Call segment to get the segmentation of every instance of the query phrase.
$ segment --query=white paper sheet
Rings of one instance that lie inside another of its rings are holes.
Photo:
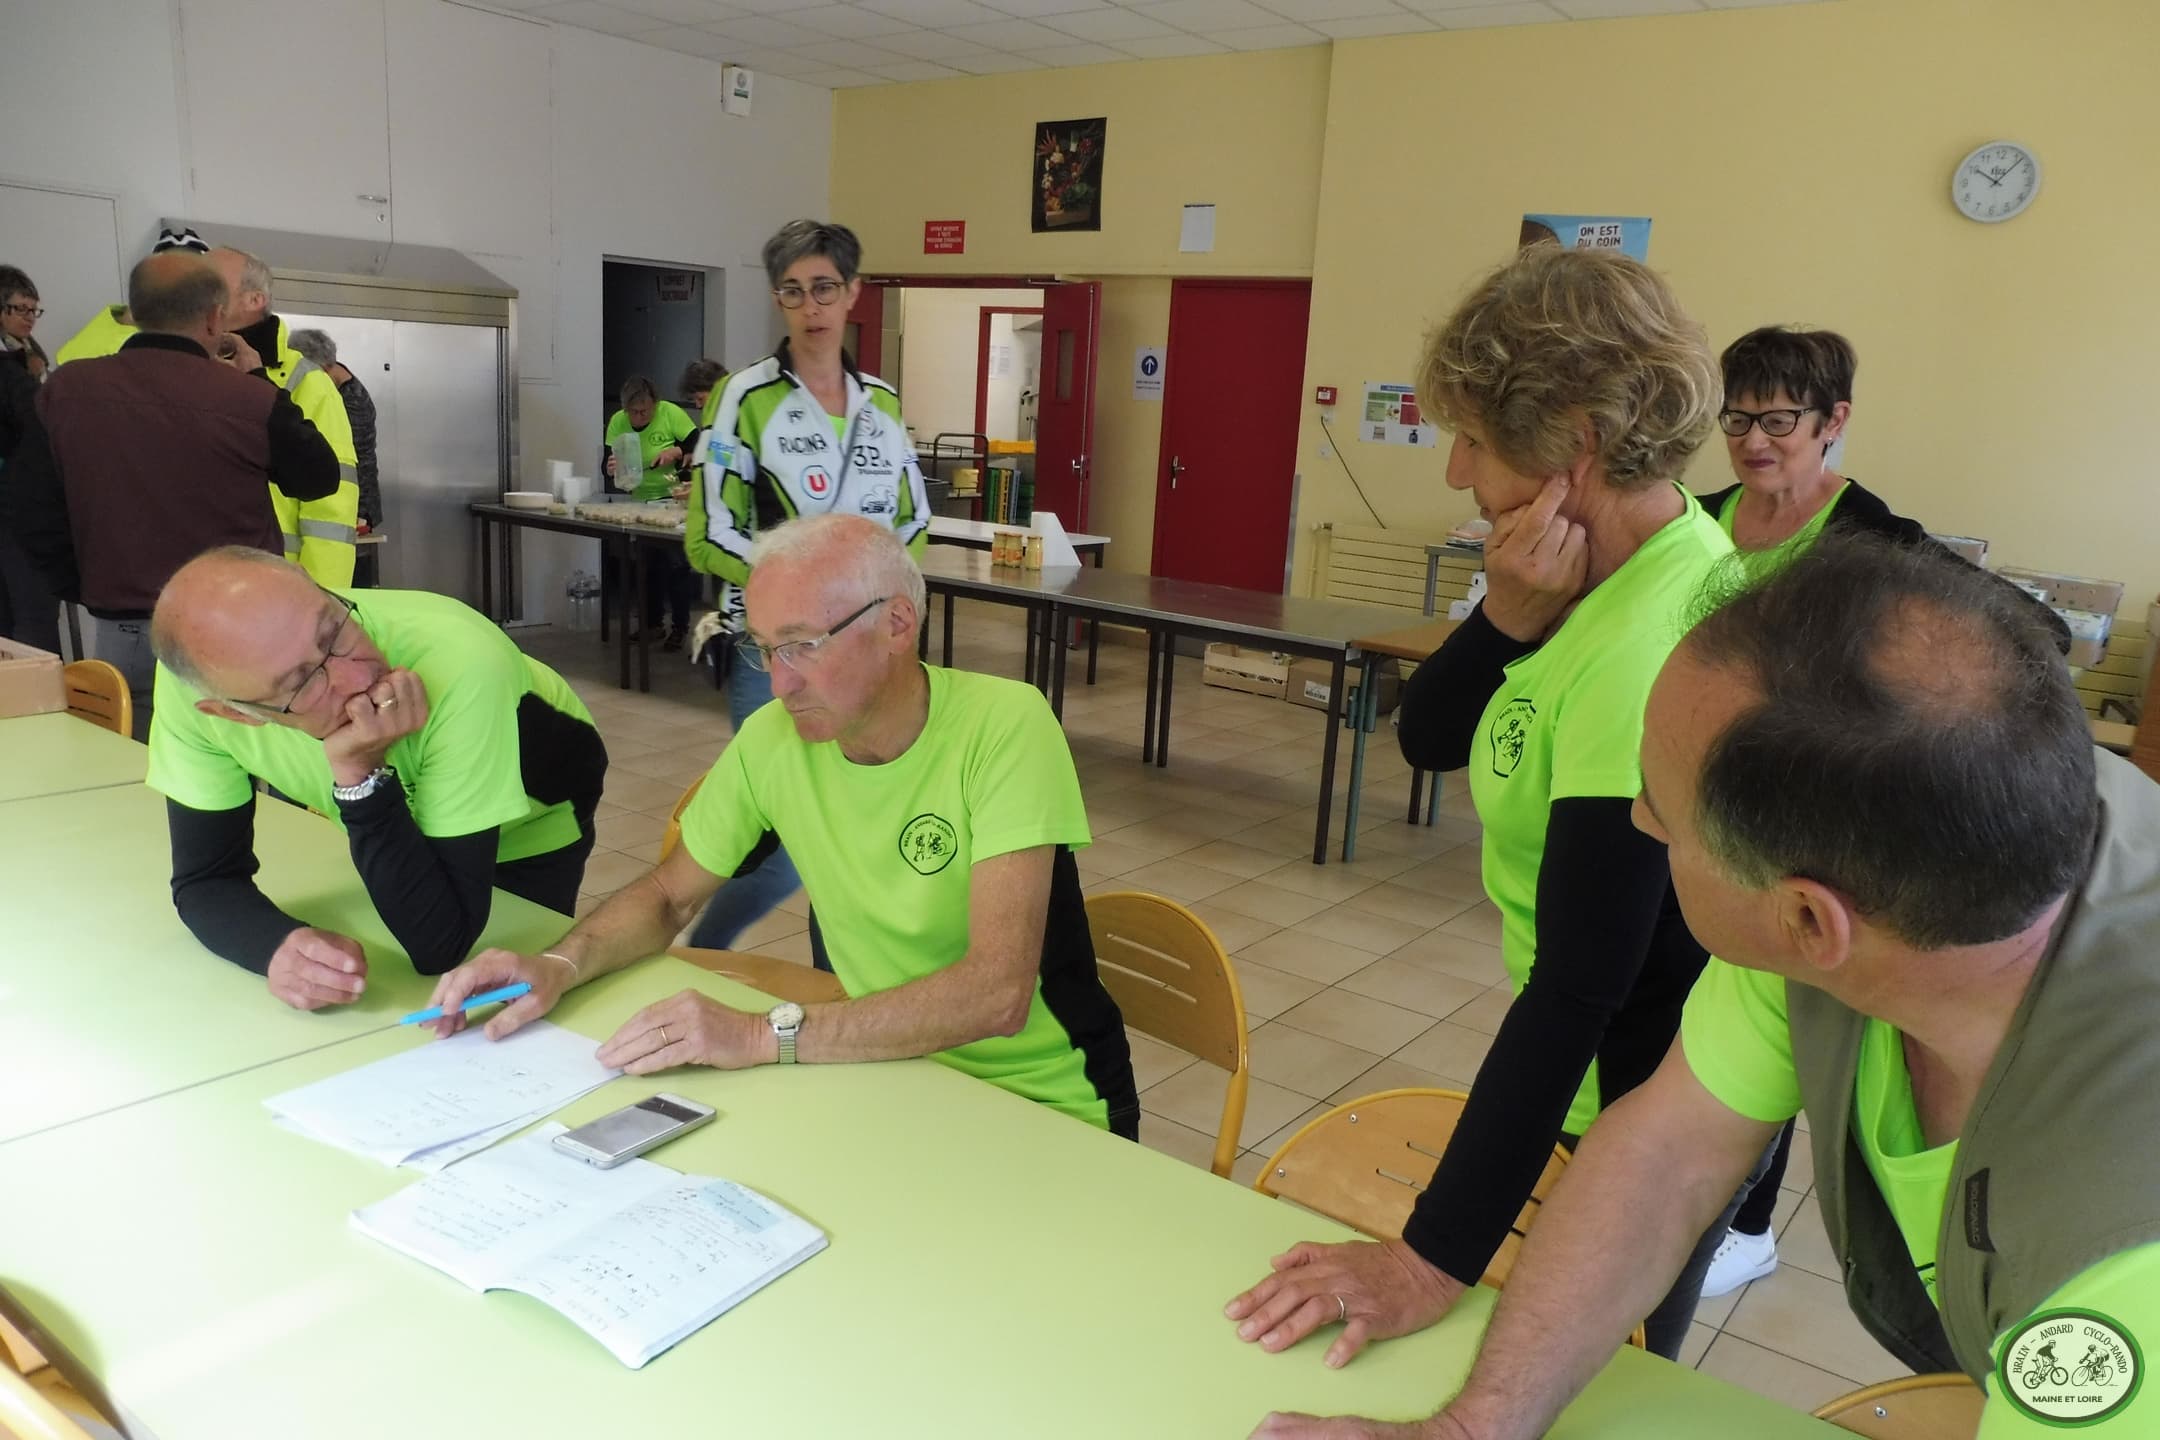
[[[1185,204],[1182,208],[1179,249],[1181,253],[1211,253],[1215,247],[1216,206],[1211,203],[1201,204]]]
[[[621,1073],[597,1062],[595,1041],[543,1021],[531,1024],[502,1042],[489,1041],[479,1026],[264,1101],[266,1108],[287,1127],[330,1145],[391,1164],[434,1170],[583,1095]]]

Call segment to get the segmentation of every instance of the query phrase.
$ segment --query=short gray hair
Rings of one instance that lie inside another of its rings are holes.
[[[776,289],[787,270],[804,258],[821,257],[831,260],[843,283],[856,280],[860,268],[862,249],[859,239],[851,229],[838,223],[799,219],[786,223],[764,245],[762,258],[771,285]]]
[[[274,300],[272,273],[267,264],[254,254],[227,246],[242,259],[239,289],[262,292],[267,303]]]
[[[919,623],[926,610],[926,583],[916,563],[894,530],[864,516],[834,513],[793,519],[763,532],[752,546],[749,561],[752,571],[766,562],[804,557],[807,553],[831,548],[846,550],[846,563],[833,566],[834,571],[863,581],[862,599],[907,598]]]
[[[320,368],[325,368],[338,362],[337,348],[334,340],[323,330],[310,328],[291,331],[287,338],[288,346]]]

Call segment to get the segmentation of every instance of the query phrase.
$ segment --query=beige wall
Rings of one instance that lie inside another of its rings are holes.
[[[1994,559],[2127,580],[2134,614],[2160,585],[2149,420],[2160,309],[2149,239],[2160,232],[2160,190],[2149,173],[2160,108],[2150,62],[2160,51],[2160,8],[2142,0],[1847,0],[1689,15],[1462,32],[1336,45],[1319,216],[1307,380],[1343,387],[1345,423],[1354,386],[1411,376],[1420,338],[1481,268],[1505,258],[1525,210],[1652,216],[1651,255],[1719,346],[1758,323],[1801,322],[1843,330],[1862,357],[1846,466],[1856,478],[1932,528],[1990,538]],[[1391,526],[1439,527],[1468,515],[1469,503],[1445,489],[1436,458],[1353,440],[1335,423],[1361,484]],[[2000,137],[2034,146],[2045,178],[2035,206],[2010,223],[1985,227],[1960,218],[1947,196],[1953,167],[1975,145]],[[1310,414],[1301,440],[1302,519],[1369,523],[1337,463],[1318,458],[1319,432]],[[1688,476],[1702,490],[1731,483],[1723,443],[1714,437]]]
[[[974,430],[980,309],[984,306],[1039,306],[1041,292],[1031,289],[908,288],[901,291],[902,363],[898,380],[904,416],[924,444],[943,431],[967,432]]]
[[[1105,568],[1146,575],[1151,568],[1156,491],[1163,405],[1133,400],[1131,379],[1134,353],[1141,346],[1163,346],[1167,338],[1171,285],[1169,278],[1107,278],[1103,283],[1097,381],[1096,437],[1089,530],[1113,537],[1105,553]]]
[[[1325,46],[1294,50],[1104,65],[835,91],[831,213],[860,232],[871,273],[1301,275],[1310,273],[1329,63]],[[1102,231],[1035,235],[1030,231],[1033,128],[1038,121],[1107,116]],[[1183,203],[1217,204],[1217,250],[1208,254],[1181,254],[1177,247]],[[967,253],[956,257],[922,255],[923,221],[965,219]]]

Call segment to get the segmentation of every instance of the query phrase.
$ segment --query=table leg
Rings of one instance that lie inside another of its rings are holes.
[[[1342,852],[1342,858],[1347,863],[1355,859],[1361,803],[1364,766],[1368,737],[1377,724],[1376,685],[1379,657],[1368,653],[1361,658],[1359,687],[1353,715],[1354,732]]]
[[[1096,684],[1097,658],[1101,623],[1099,619],[1091,619],[1087,621],[1088,640],[1088,650],[1085,680],[1088,687]]]
[[[1441,773],[1436,771],[1429,776],[1429,786],[1424,824],[1429,828],[1436,824],[1438,803],[1441,784]]]
[[[933,603],[926,591],[925,603],[926,613],[920,618],[918,630],[918,659],[926,664],[929,650],[930,620],[927,610]]]
[[[942,664],[946,668],[951,668],[953,663],[954,633],[954,611],[958,597],[957,593],[949,591],[943,594]]]
[[[1038,641],[1035,610],[1030,606],[1026,611],[1027,621],[1027,631],[1024,658],[1024,677],[1032,683],[1036,673]]]
[[[494,605],[492,551],[489,516],[475,515],[480,553],[480,596],[482,613],[492,621],[501,622]]]
[[[631,689],[630,652],[630,619],[641,602],[637,597],[619,595],[617,638],[619,661],[618,689]],[[629,552],[632,548],[627,536],[616,537],[615,543],[620,551],[616,567],[618,590],[626,590],[634,585],[632,557]]]
[[[1158,701],[1160,633],[1151,625],[1148,630],[1148,648],[1143,721],[1143,764],[1153,763],[1155,714]]]
[[[1428,554],[1426,561],[1426,568],[1422,614],[1427,617],[1434,616],[1436,608],[1436,596],[1439,562],[1439,555]]]
[[[1065,647],[1061,644],[1053,647],[1052,670],[1050,690],[1050,700],[1053,714],[1062,720],[1062,707],[1066,682],[1067,656]],[[1062,632],[1063,624],[1058,618],[1054,604],[1051,610],[1053,632]]]
[[[1176,630],[1170,629],[1164,633],[1162,647],[1162,676],[1156,714],[1157,731],[1155,749],[1155,763],[1158,768],[1167,767],[1173,682],[1176,653]]]
[[[1338,654],[1334,657],[1320,782],[1313,864],[1325,865],[1332,801],[1332,786],[1338,753],[1339,731],[1342,722],[1346,664],[1345,655]]]
[[[1413,768],[1409,792],[1407,823],[1414,826],[1419,824],[1425,781],[1425,772],[1419,769]]]
[[[652,624],[648,623],[644,611],[645,597],[648,592],[648,549],[633,538],[630,542],[635,571],[634,588],[639,621],[637,643],[639,674],[638,689],[642,692],[650,692],[650,651]]]

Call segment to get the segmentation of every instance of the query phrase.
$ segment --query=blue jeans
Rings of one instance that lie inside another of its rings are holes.
[[[730,949],[742,932],[769,912],[801,885],[798,871],[784,848],[776,848],[755,869],[726,880],[693,928],[690,943],[699,948]],[[772,699],[771,677],[746,658],[748,642],[739,642],[725,685],[727,709],[738,733],[747,716]]]

